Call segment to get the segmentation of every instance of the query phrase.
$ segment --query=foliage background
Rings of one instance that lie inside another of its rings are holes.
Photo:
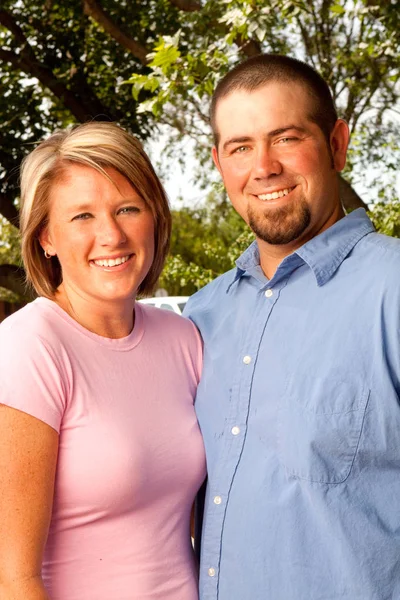
[[[94,118],[116,121],[134,133],[144,142],[163,133],[165,144],[159,166],[166,170],[171,158],[185,160],[184,145],[189,138],[193,141],[195,166],[193,176],[207,191],[203,205],[174,209],[174,228],[170,255],[160,283],[171,294],[190,293],[233,265],[234,260],[251,239],[251,235],[230,206],[221,186],[211,185],[215,179],[210,162],[211,140],[207,116],[210,95],[218,79],[236,63],[261,51],[285,53],[308,61],[328,80],[341,116],[347,119],[353,133],[347,166],[340,184],[343,201],[348,210],[369,204],[375,224],[383,232],[399,237],[399,206],[396,182],[400,165],[399,77],[400,55],[400,13],[397,0],[121,0],[80,0],[56,1],[2,0],[0,11],[0,213],[4,218],[0,223],[0,297],[10,299],[24,294],[18,246],[18,232],[10,223],[18,224],[18,165],[33,144],[56,128]]]

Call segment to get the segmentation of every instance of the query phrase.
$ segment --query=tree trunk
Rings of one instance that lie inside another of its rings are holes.
[[[351,211],[358,208],[364,208],[368,211],[368,206],[360,197],[355,191],[349,182],[344,179],[341,175],[338,175],[339,185],[339,192],[341,200],[344,206],[347,211]]]
[[[16,207],[10,194],[0,194],[0,214],[8,220],[9,222],[18,227],[19,219],[18,211]]]
[[[0,286],[17,294],[23,298],[27,300],[34,299],[32,295],[27,289],[25,282],[25,273],[23,269],[14,265],[5,264],[0,266]]]

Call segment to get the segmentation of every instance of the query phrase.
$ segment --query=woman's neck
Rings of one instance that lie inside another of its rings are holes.
[[[113,302],[108,300],[96,302],[93,298],[87,299],[71,290],[67,289],[61,284],[56,293],[52,299],[73,319],[88,330],[98,335],[109,338],[116,339],[122,338],[128,336],[132,331],[134,326],[135,314],[134,310],[135,302],[134,298],[117,302]]]

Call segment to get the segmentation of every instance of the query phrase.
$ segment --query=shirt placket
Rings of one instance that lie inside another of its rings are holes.
[[[279,297],[280,288],[268,286],[263,286],[258,293],[256,309],[246,325],[247,333],[242,346],[236,355],[232,370],[234,374],[234,381],[231,394],[230,410],[225,423],[224,442],[221,446],[218,462],[213,481],[209,483],[206,506],[208,507],[203,534],[202,543],[201,586],[202,592],[201,600],[217,600],[219,596],[219,586],[221,551],[224,523],[229,504],[229,498],[245,442],[247,430],[247,423],[250,407],[252,383],[260,346],[264,331],[274,306]]]

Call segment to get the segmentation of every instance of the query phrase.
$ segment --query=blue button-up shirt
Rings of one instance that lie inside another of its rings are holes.
[[[199,328],[205,344],[204,370],[195,405],[207,452],[208,477],[201,557],[201,600],[400,600],[400,241],[377,234],[363,210],[356,210],[285,258],[270,281],[261,272],[257,245],[253,243],[237,262],[237,268],[223,275],[190,299],[186,312]]]

